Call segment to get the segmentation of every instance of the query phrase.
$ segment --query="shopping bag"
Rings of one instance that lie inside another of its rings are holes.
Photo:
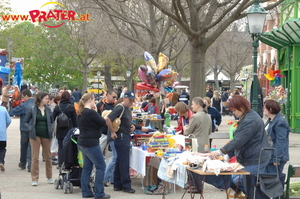
[[[51,155],[53,156],[57,156],[58,154],[58,142],[56,136],[56,135],[52,138],[51,145]]]
[[[78,149],[78,153],[77,157],[79,166],[82,168],[84,167],[83,155],[81,151],[79,150]]]
[[[259,182],[260,190],[266,195],[271,198],[276,198],[274,197],[282,196],[284,191],[283,190],[283,185],[280,180],[278,175],[266,174],[260,174],[259,177]]]
[[[257,179],[257,175],[255,174],[245,175],[245,182],[244,180],[245,185],[246,193],[247,191],[248,198],[265,199],[269,199],[270,197],[266,195],[265,191],[261,190],[261,185],[259,182],[258,184],[256,183]],[[276,199],[278,198],[282,198],[284,197],[279,197],[283,195],[283,193],[280,195],[278,195],[277,191],[279,191],[283,190],[285,178],[286,175],[283,173],[279,175],[279,176],[281,188],[277,189],[274,185],[275,188],[273,188],[269,187],[272,192],[274,192],[275,197],[272,198]],[[273,176],[273,179],[277,177],[277,174],[269,174],[265,173],[263,174],[259,174],[259,179],[261,175],[262,176],[266,176],[268,175]],[[268,178],[268,180],[263,180],[262,179],[263,183],[265,183],[270,180],[269,179],[268,177],[263,177],[264,179]]]

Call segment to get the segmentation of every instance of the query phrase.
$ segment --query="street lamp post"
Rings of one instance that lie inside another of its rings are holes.
[[[257,112],[258,110],[258,87],[257,66],[257,59],[258,53],[257,49],[259,46],[259,37],[263,30],[265,19],[267,13],[259,4],[259,0],[255,0],[254,3],[247,13],[248,23],[249,27],[249,31],[252,37],[253,41],[252,45],[254,50],[253,51],[253,57],[254,61],[253,66],[253,88],[252,99],[251,106],[252,104],[252,109]]]
[[[224,81],[222,76],[221,79],[221,86],[220,91],[222,92],[223,83]]]
[[[249,73],[247,68],[245,71],[245,98],[248,99],[248,83]]]
[[[126,73],[127,81],[127,86],[128,90],[132,91],[131,90],[130,79],[131,75],[131,71],[128,70]]]
[[[99,87],[100,81],[101,71],[97,71],[98,85],[98,94],[97,98],[99,98]]]

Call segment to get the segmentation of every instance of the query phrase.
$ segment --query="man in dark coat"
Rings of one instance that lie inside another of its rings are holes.
[[[213,96],[213,89],[211,86],[208,91],[207,93],[206,91],[206,97],[209,97],[211,99]]]
[[[79,92],[78,87],[75,87],[73,92],[72,95],[74,98],[74,102],[79,102],[80,98],[81,100],[82,95],[80,91]]]

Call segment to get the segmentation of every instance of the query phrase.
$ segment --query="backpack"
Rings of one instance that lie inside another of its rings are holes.
[[[61,112],[57,118],[58,127],[69,127],[69,119],[67,115],[62,111],[59,105],[58,106]],[[65,110],[68,108],[69,104],[68,105]]]

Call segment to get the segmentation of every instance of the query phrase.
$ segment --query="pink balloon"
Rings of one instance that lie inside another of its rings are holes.
[[[172,88],[173,86],[173,88],[177,86],[178,84],[179,86],[179,82],[177,81],[173,82]]]
[[[142,81],[145,81],[143,82],[148,83],[147,76],[147,72],[141,69],[141,66],[138,70],[138,75]]]

